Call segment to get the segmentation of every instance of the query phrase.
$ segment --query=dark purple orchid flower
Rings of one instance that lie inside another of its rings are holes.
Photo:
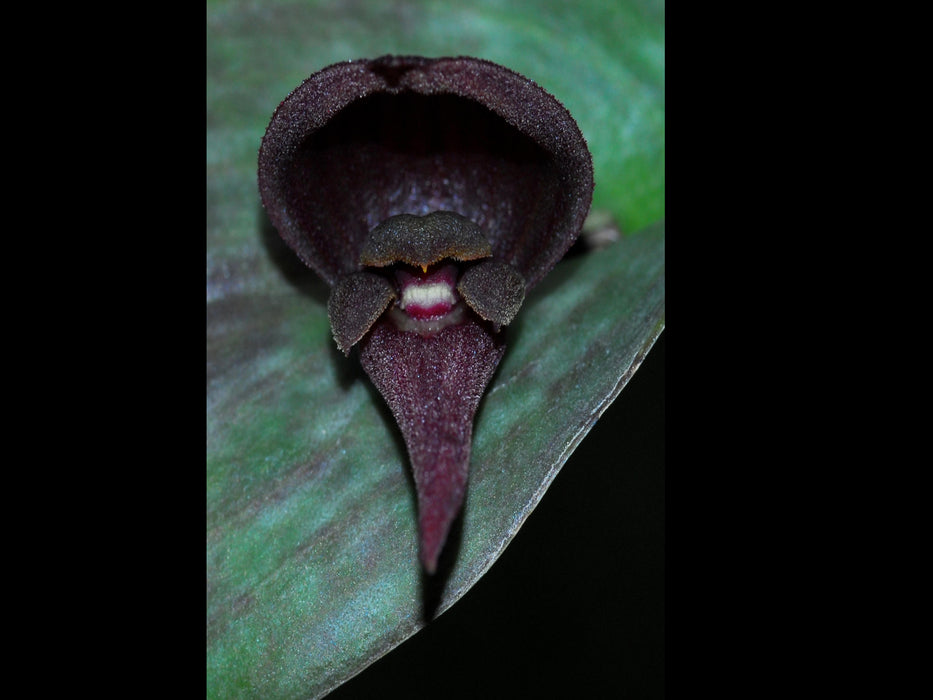
[[[264,207],[279,233],[300,258],[331,286],[328,310],[334,338],[345,355],[358,345],[361,364],[388,404],[406,441],[417,491],[422,564],[432,574],[450,528],[464,501],[475,411],[505,349],[502,328],[512,322],[526,294],[554,266],[576,239],[590,206],[593,187],[592,160],[581,133],[567,109],[532,81],[496,64],[473,58],[386,57],[335,64],[309,77],[278,106],[264,135],[259,155],[259,187]]]

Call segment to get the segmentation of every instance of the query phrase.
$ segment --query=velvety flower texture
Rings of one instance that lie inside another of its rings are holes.
[[[478,58],[386,57],[335,64],[312,75],[285,98],[273,114],[259,152],[259,189],[268,216],[290,248],[332,287],[327,309],[336,343],[346,355],[357,346],[362,366],[393,412],[407,446],[417,490],[422,564],[433,574],[448,532],[462,505],[468,479],[473,420],[484,391],[505,350],[503,329],[518,313],[525,295],[556,263],[576,239],[589,208],[593,186],[592,159],[575,121],[558,101],[533,82],[508,69]]]

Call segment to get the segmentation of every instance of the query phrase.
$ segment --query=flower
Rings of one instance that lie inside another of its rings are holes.
[[[259,151],[259,190],[270,220],[293,251],[332,287],[327,311],[336,343],[346,355],[357,346],[362,366],[388,404],[406,442],[418,494],[420,557],[427,572],[433,573],[449,531],[462,506],[468,478],[473,419],[485,389],[505,351],[505,327],[516,317],[526,294],[554,266],[576,239],[590,206],[593,187],[592,159],[580,130],[567,110],[534,82],[506,68],[481,59],[387,56],[335,64],[312,75],[283,100],[273,115]]]

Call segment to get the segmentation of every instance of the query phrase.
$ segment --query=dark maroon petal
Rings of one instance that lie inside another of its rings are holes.
[[[396,262],[402,262],[414,266],[428,266],[446,259],[469,261],[487,257],[492,254],[490,245],[477,224],[454,212],[437,211],[423,216],[404,214],[391,217],[375,228],[365,242],[360,261],[365,266],[384,267]]]
[[[345,354],[349,354],[350,350],[363,336],[367,332],[396,296],[395,290],[390,282],[380,275],[364,271],[345,276],[333,287],[328,302],[328,314],[334,338],[340,348]]]
[[[418,496],[421,559],[426,571],[433,573],[451,525],[459,512],[464,498],[469,468],[473,419],[484,390],[504,352],[502,343],[477,321],[468,320],[462,324],[449,326],[430,338],[399,330],[391,321],[381,320],[360,343],[360,359],[365,370],[389,406],[400,428],[408,449]]]
[[[336,64],[312,75],[277,106],[259,152],[259,188],[268,216],[284,239],[308,265],[330,283],[359,268],[360,253],[370,230],[397,213],[421,215],[440,210],[456,212],[475,222],[489,239],[494,256],[515,266],[531,289],[562,256],[577,237],[590,204],[593,186],[592,162],[584,139],[572,117],[558,101],[532,81],[502,66],[474,58],[387,57]]]
[[[525,283],[521,275],[507,263],[495,260],[490,260],[476,264],[464,272],[457,286],[458,291],[469,306],[482,318],[499,326],[508,325],[513,319],[523,303],[525,292]]]

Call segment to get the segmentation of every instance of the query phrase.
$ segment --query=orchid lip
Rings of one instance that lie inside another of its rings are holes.
[[[399,291],[399,300],[396,305],[415,320],[423,320],[441,317],[450,312],[460,297],[455,290],[458,274],[457,265],[448,264],[429,270],[428,266],[413,274],[401,267],[394,272]]]
[[[457,302],[449,311],[442,315],[422,318],[415,317],[395,306],[391,307],[387,312],[387,316],[399,330],[415,333],[424,336],[432,336],[449,326],[460,324],[467,318],[464,304]]]

